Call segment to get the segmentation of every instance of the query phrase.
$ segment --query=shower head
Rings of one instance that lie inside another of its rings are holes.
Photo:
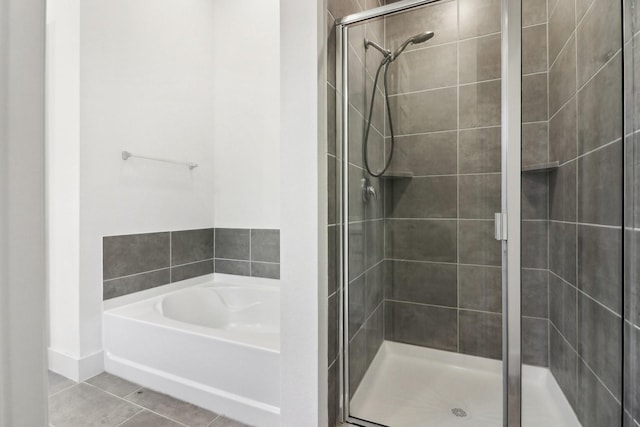
[[[434,36],[434,31],[425,31],[427,32],[420,33],[411,37],[404,42],[393,54],[391,59],[392,61],[396,59],[410,44],[419,44],[425,42],[430,39]]]

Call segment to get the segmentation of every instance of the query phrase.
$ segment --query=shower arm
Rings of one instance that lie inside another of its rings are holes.
[[[383,54],[385,58],[386,58],[390,57],[392,53],[391,52],[390,50],[384,48],[375,42],[367,39],[365,39],[364,45],[366,50],[367,49],[368,49],[370,45]]]

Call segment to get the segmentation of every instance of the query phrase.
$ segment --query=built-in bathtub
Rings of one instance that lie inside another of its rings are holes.
[[[280,361],[279,288],[274,280],[216,274],[184,281],[135,295],[105,302],[104,326],[105,370],[110,373],[251,425],[268,427],[279,425],[280,403]]]

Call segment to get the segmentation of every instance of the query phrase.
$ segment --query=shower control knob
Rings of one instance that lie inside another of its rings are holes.
[[[366,177],[365,179],[362,179],[363,187],[363,202],[367,202],[371,199],[377,200],[377,192],[375,188]]]

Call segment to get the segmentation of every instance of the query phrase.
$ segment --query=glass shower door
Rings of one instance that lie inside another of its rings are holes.
[[[344,411],[348,419],[357,424],[402,427],[455,425],[463,421],[479,427],[504,425],[503,362],[503,243],[496,239],[496,213],[502,212],[502,115],[501,90],[502,14],[499,0],[443,0],[432,2],[401,2],[407,9],[395,13],[389,6],[360,17],[347,17],[342,27],[338,62],[342,75],[340,120],[342,124],[343,228],[344,253],[343,286]]]

